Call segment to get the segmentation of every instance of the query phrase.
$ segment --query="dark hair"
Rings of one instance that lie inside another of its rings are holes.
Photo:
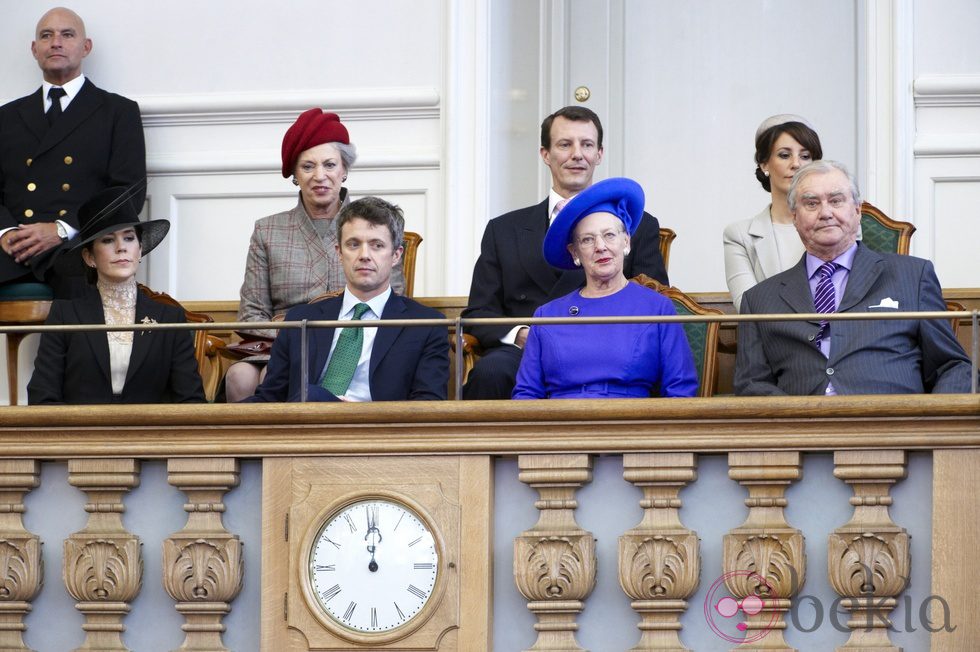
[[[336,219],[337,241],[341,242],[342,229],[345,224],[356,218],[361,218],[374,225],[387,227],[391,233],[393,250],[403,245],[404,227],[403,211],[398,207],[378,197],[369,196],[346,204],[341,210]]]
[[[96,268],[85,265],[85,276],[88,283],[92,285],[96,284],[98,280],[98,273]],[[99,238],[96,238],[91,241],[82,245],[82,249],[89,252],[89,254],[94,256],[93,248],[95,243]],[[137,240],[142,246],[142,229],[140,225],[133,225],[132,227],[136,234]],[[125,226],[119,230],[123,230],[131,227]]]
[[[555,118],[560,117],[573,121],[587,122],[591,122],[596,126],[598,137],[597,147],[601,149],[603,141],[603,129],[599,117],[590,109],[580,106],[573,105],[564,107],[545,118],[541,126],[541,148],[550,149],[551,143],[551,136],[550,131]]]
[[[786,122],[769,128],[757,136],[755,143],[756,148],[755,157],[756,166],[755,175],[762,186],[767,192],[771,192],[770,180],[761,169],[761,164],[767,162],[772,154],[772,149],[776,141],[785,132],[792,137],[805,149],[809,151],[814,161],[822,159],[822,149],[819,137],[813,129],[800,122]]]

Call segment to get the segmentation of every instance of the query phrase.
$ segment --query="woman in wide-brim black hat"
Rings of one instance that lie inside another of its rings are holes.
[[[528,335],[512,396],[516,399],[555,398],[635,398],[657,396],[670,397],[695,396],[698,384],[690,348],[680,323],[561,325],[532,326]],[[586,286],[540,307],[533,317],[582,317],[666,315],[676,314],[670,300],[653,290],[628,281],[623,272],[625,256],[630,252],[631,238],[642,218],[645,198],[641,186],[629,178],[613,178],[598,182],[569,200],[551,224],[543,242],[543,256],[551,266],[564,270],[583,268]]]
[[[204,402],[204,395],[195,357],[191,331],[149,331],[125,330],[106,332],[48,332],[43,334],[28,392],[29,404],[61,404]],[[141,260],[164,239],[169,229],[168,220],[141,221],[130,200],[131,192],[122,187],[103,190],[81,206],[78,219],[82,225],[75,248],[80,250],[91,284],[78,298],[54,301],[46,324],[99,324],[132,326],[140,324],[185,322],[181,309],[155,302],[137,288],[136,276]]]

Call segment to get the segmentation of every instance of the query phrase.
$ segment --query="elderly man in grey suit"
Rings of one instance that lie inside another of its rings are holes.
[[[740,324],[734,389],[738,395],[780,395],[945,393],[970,392],[970,362],[953,333],[948,320],[744,322]],[[745,293],[742,303],[742,314],[791,313],[944,311],[945,305],[933,266],[929,261],[909,256],[876,253],[857,241],[860,224],[860,194],[854,178],[841,163],[825,160],[808,164],[796,174],[787,199],[806,252],[798,265],[761,283]]]

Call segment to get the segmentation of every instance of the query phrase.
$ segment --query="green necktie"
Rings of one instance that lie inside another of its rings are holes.
[[[343,328],[335,346],[322,381],[319,385],[336,396],[342,396],[347,390],[351,382],[361,355],[363,344],[363,328]],[[358,303],[354,308],[353,320],[360,320],[369,307],[366,303]]]

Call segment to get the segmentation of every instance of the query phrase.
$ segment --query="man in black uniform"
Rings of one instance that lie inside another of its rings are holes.
[[[54,287],[56,296],[68,297],[81,275],[81,265],[60,264],[52,270],[54,261],[78,231],[77,209],[84,201],[108,186],[129,186],[146,178],[144,138],[138,104],[128,99],[99,89],[81,73],[82,62],[93,47],[80,17],[68,8],[54,8],[40,18],[31,50],[43,73],[43,86],[32,94],[0,107],[0,285],[25,281],[44,280]],[[135,206],[143,206],[145,191],[134,197]]]

